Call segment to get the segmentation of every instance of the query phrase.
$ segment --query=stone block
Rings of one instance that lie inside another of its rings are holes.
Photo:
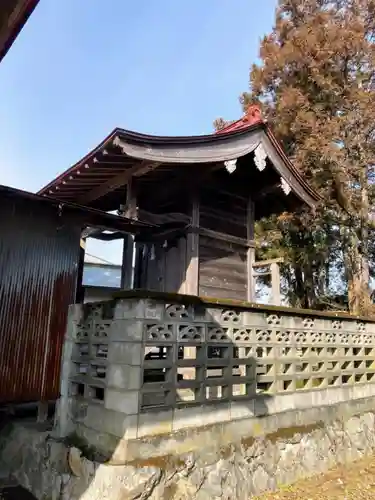
[[[71,362],[69,361],[64,361],[62,365],[61,376],[60,388],[60,392],[61,396],[68,396],[69,394],[69,390],[70,384],[69,380],[73,373],[73,367]]]
[[[150,299],[145,299],[144,302],[144,317],[147,319],[151,319],[160,320],[160,322],[163,318],[164,312],[166,305],[165,303]]]
[[[74,341],[70,339],[66,339],[64,342],[63,349],[62,358],[63,362],[68,361],[69,363],[71,359],[74,351],[74,347],[75,345]]]
[[[107,379],[107,387],[112,388],[130,390],[139,390],[141,387],[141,380],[142,372],[141,367],[137,366],[125,365],[111,364],[108,368]]]
[[[70,304],[68,310],[68,323],[71,322],[80,322],[83,320],[84,316],[84,308],[83,304]]]
[[[128,319],[116,319],[111,322],[110,333],[110,337],[111,341],[130,342],[142,342],[142,337],[143,325],[142,321],[132,321]]]
[[[259,416],[268,415],[269,413],[269,409],[268,404],[269,406],[269,402],[268,400],[273,396],[259,395],[254,399],[254,414],[255,416]]]
[[[208,307],[204,304],[194,304],[193,309],[193,313],[194,321],[199,322],[211,322],[214,320],[213,319],[210,313],[210,308]]]
[[[231,416],[230,403],[218,403],[218,404],[196,407],[177,408],[174,410],[173,417],[172,430],[175,431],[187,428],[197,427],[230,421]]]
[[[297,392],[292,394],[292,395],[294,399],[294,408],[297,409],[311,408],[313,405],[313,399],[312,392],[314,391],[300,391],[302,392]]]
[[[251,418],[255,416],[255,403],[254,399],[249,401],[235,401],[230,403],[230,414],[231,420],[235,420],[242,419]]]
[[[266,316],[263,311],[248,310],[244,310],[242,313],[242,322],[244,326],[256,327],[261,328],[267,328],[268,324],[266,320]]]
[[[74,368],[72,360],[73,353],[75,348],[75,344],[69,340],[65,340],[63,348],[63,352],[61,368],[60,373],[60,392],[61,396],[69,396],[69,389],[70,385],[69,381],[74,372]]]
[[[108,358],[108,362],[111,364],[124,364],[134,366],[140,366],[142,361],[143,347],[141,343],[119,342],[112,342],[109,347]]]
[[[349,332],[354,331],[355,333],[357,329],[356,326],[356,322],[352,320],[346,320],[348,319],[342,320],[340,320],[338,319],[336,324],[334,325],[341,325],[341,328],[337,328],[338,332],[338,333],[343,332]],[[333,326],[333,322],[335,321],[334,319],[329,321],[331,321],[331,327]]]
[[[367,322],[366,325],[366,330],[369,334],[370,333],[374,334],[375,332],[375,322]]]
[[[137,437],[152,436],[163,434],[172,433],[172,428],[173,410],[169,410],[167,411],[144,413],[139,414]]]
[[[257,409],[258,411],[263,403],[265,408],[266,414],[270,414],[279,413],[292,410],[296,408],[296,399],[299,396],[305,397],[308,394],[297,394],[276,394],[269,397],[264,397],[262,403],[262,399],[258,396],[258,404]],[[258,412],[257,415],[261,415]]]
[[[129,452],[129,443],[133,442],[126,439],[117,440],[116,445],[113,450],[111,456],[110,461],[112,465],[122,466],[125,462],[133,458]]]
[[[108,433],[103,432],[99,432],[82,424],[77,424],[75,428],[75,432],[77,436],[81,438],[90,446],[103,455],[105,459],[110,460],[117,447],[119,442],[122,441],[118,437]]]
[[[142,299],[132,298],[134,299],[117,299],[114,310],[114,319],[140,319],[144,318],[144,300]]]
[[[68,317],[65,335],[65,338],[68,340],[76,341],[77,339],[77,334],[80,329],[77,322],[69,319]]]
[[[72,419],[72,416],[74,412],[75,401],[71,397],[70,399],[67,395],[60,398],[57,403],[56,407],[55,416],[55,431],[60,438],[64,438],[73,432],[74,428],[74,423]]]
[[[243,326],[244,324],[243,317],[244,311],[240,309],[234,309],[228,305],[223,307],[217,308],[210,307],[208,310],[208,314],[211,322],[215,323],[218,326],[226,327],[233,326]]]
[[[315,391],[310,392],[312,400],[310,406],[325,406],[334,405],[352,398],[349,391],[353,388],[347,387],[330,387],[323,390]],[[301,404],[300,408],[304,408]]]
[[[318,406],[335,404],[340,401],[340,391],[331,391],[328,389],[323,389],[311,392],[311,404],[313,407]]]
[[[375,396],[375,384],[373,383],[369,383],[367,384],[356,385],[352,387],[351,386],[352,393],[352,397],[353,399],[366,398]]]
[[[136,438],[137,431],[138,417],[137,415],[124,415],[124,413],[106,409],[101,405],[89,404],[87,411],[87,415],[83,421],[84,425],[101,433],[107,433],[122,439],[132,439]]]
[[[123,391],[111,389],[106,389],[105,394],[105,400],[104,405],[106,409],[108,409],[120,412],[126,415],[133,415],[138,413],[139,405],[139,391]]]

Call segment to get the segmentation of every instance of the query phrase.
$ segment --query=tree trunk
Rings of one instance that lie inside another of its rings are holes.
[[[351,249],[348,250],[349,258],[347,259],[348,265],[348,295],[349,309],[352,314],[359,315],[371,315],[371,303],[369,283],[369,267],[366,257],[362,254],[358,245],[353,245]]]
[[[308,300],[306,290],[306,288],[303,276],[303,272],[301,266],[295,263],[294,264],[294,269],[296,281],[296,288],[295,286],[296,294],[296,298],[298,302],[299,307],[307,309],[308,307]]]
[[[368,183],[367,169],[364,169],[361,179],[361,226],[358,232],[353,231],[351,241],[348,258],[346,262],[348,274],[348,291],[349,309],[351,313],[358,315],[372,315],[372,309],[371,293],[369,283],[370,276],[369,273],[368,250],[368,229],[367,227],[369,214]]]

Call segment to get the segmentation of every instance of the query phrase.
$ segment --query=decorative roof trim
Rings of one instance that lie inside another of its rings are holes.
[[[289,195],[291,191],[291,188],[287,181],[286,182],[284,178],[281,178],[281,188],[285,194],[285,195]]]
[[[266,167],[266,163],[267,155],[261,142],[257,147],[254,152],[254,160],[255,164],[259,171],[263,171]]]
[[[236,167],[237,159],[233,159],[231,160],[225,161],[224,164],[226,169],[230,174],[234,172],[236,169]]]

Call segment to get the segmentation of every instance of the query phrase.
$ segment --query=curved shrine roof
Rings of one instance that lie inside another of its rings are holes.
[[[279,176],[284,189],[291,190],[302,201],[313,207],[319,199],[319,195],[312,189],[286,155],[267,124],[262,119],[258,107],[251,106],[243,118],[232,123],[215,133],[210,135],[173,137],[163,136],[152,136],[118,128],[114,129],[100,144],[74,165],[40,190],[39,194],[85,205],[95,204],[98,208],[115,210],[107,205],[100,206],[100,200],[125,185],[131,177],[141,177],[156,169],[175,170],[179,165],[202,164],[202,168],[211,164],[224,164],[238,159],[252,152],[260,163],[258,169],[263,170],[267,158]]]

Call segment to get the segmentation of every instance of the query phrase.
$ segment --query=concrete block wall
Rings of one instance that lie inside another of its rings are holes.
[[[292,310],[287,308],[263,307],[231,303],[203,301],[188,297],[159,294],[138,295],[134,292],[108,302],[72,306],[70,310],[64,353],[58,421],[60,435],[75,432],[100,449],[113,451],[125,446],[127,441],[154,435],[173,433],[185,429],[280,413],[285,411],[339,403],[351,397],[375,396],[375,323],[359,318]]]

